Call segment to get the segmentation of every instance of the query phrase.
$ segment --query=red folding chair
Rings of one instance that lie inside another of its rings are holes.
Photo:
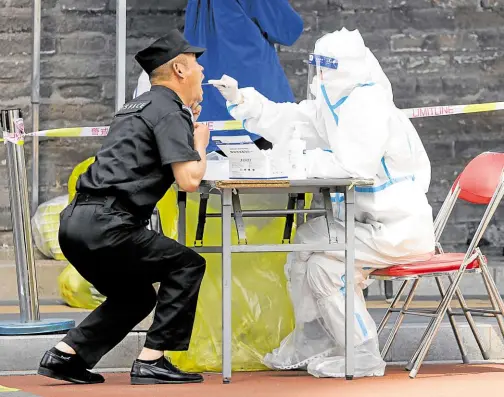
[[[406,367],[410,372],[410,377],[414,378],[423,362],[445,315],[447,314],[464,363],[469,363],[467,354],[455,320],[455,316],[465,316],[484,359],[489,358],[479,336],[473,316],[495,317],[504,338],[504,303],[488,268],[487,261],[478,247],[480,241],[504,194],[504,153],[486,152],[473,159],[465,168],[453,184],[434,222],[436,245],[436,253],[429,261],[395,266],[374,271],[369,277],[382,280],[400,280],[402,283],[378,328],[378,335],[383,331],[392,313],[399,313],[395,323],[381,352],[383,358],[387,354],[406,315],[426,316],[431,318],[418,348]],[[458,199],[477,205],[488,205],[466,253],[445,253],[439,241],[450,215]],[[493,309],[469,308],[459,287],[462,276],[469,273],[481,274]],[[426,277],[434,277],[441,296],[441,301],[437,309],[409,309],[420,281]],[[455,295],[462,310],[458,311],[453,310],[450,305]],[[410,281],[412,286],[404,302],[399,301]],[[449,286],[446,291],[441,280],[442,276],[448,278]]]

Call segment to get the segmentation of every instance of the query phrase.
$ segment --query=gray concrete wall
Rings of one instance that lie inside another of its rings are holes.
[[[301,14],[305,22],[305,33],[293,47],[280,49],[280,57],[298,99],[305,97],[307,69],[304,62],[317,37],[343,27],[360,29],[369,47],[374,51],[392,82],[397,105],[401,107],[503,100],[504,74],[504,0],[300,0],[291,2]],[[41,128],[104,125],[110,122],[114,108],[115,42],[115,0],[44,0],[41,78]],[[433,165],[432,182],[429,198],[436,212],[456,175],[472,156],[483,151],[504,148],[503,124],[504,112],[416,120],[415,124],[424,142]],[[19,106],[25,110],[26,124],[30,127],[31,19],[31,0],[0,0],[0,102],[3,106]],[[172,27],[183,27],[184,0],[128,0],[128,93],[133,91],[139,68],[131,58],[135,52]],[[41,201],[66,193],[67,180],[72,169],[77,163],[92,155],[99,146],[99,139],[49,140],[41,142]],[[483,211],[462,206],[456,210],[454,220],[449,226],[444,240],[447,245],[459,244],[462,249]],[[0,246],[11,244],[10,223],[4,147],[0,144]],[[501,254],[503,246],[500,221],[504,216],[504,211],[499,211],[487,235],[489,245],[485,250]],[[31,160],[30,145],[26,145],[26,158]]]

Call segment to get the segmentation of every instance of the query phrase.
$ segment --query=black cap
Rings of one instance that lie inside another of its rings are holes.
[[[191,53],[195,54],[197,58],[205,52],[205,48],[191,46],[179,30],[175,29],[157,40],[148,47],[138,52],[135,56],[136,60],[145,71],[146,73],[150,74],[155,69],[173,59],[177,56],[184,53]]]

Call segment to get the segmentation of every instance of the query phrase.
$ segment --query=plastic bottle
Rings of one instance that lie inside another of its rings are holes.
[[[301,129],[303,125],[308,123],[296,123],[294,126],[294,131],[291,139],[289,140],[287,150],[288,154],[289,168],[289,179],[294,180],[306,179],[306,168],[304,152],[306,149],[306,142],[301,139]]]

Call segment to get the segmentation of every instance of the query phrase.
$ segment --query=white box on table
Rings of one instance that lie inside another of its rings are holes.
[[[225,157],[215,152],[207,154],[207,165],[205,174],[202,180],[210,181],[223,180],[227,180],[230,178],[229,173],[229,160]]]
[[[278,158],[282,156],[272,156],[270,151],[266,151],[260,150],[250,138],[249,136],[215,136],[212,138],[221,151],[226,155],[229,162],[229,179],[287,179],[287,171],[285,159]]]

